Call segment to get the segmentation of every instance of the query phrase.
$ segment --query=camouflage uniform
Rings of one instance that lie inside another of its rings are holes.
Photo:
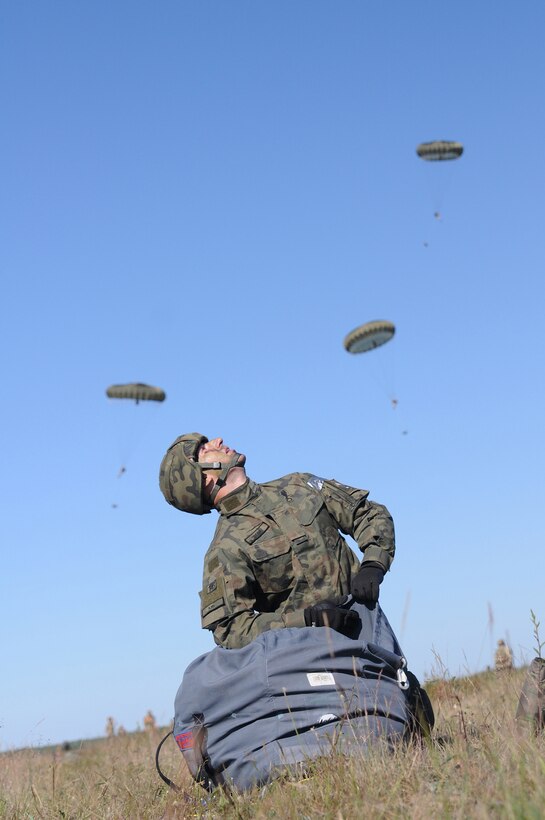
[[[220,516],[214,537],[205,557],[201,610],[202,627],[213,631],[215,642],[227,648],[241,648],[266,630],[287,627],[305,627],[304,609],[322,600],[350,593],[351,578],[360,569],[360,561],[338,530],[355,538],[364,555],[364,561],[378,564],[387,572],[393,559],[395,549],[393,521],[386,507],[367,500],[369,492],[343,485],[333,480],[324,480],[307,473],[294,473],[265,484],[258,484],[250,480],[217,503]]]
[[[502,671],[506,669],[511,669],[513,666],[512,652],[502,639],[498,640],[495,656],[495,667],[496,671]]]

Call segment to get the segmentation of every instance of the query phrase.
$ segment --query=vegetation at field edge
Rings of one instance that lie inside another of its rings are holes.
[[[517,669],[500,672],[489,671],[462,679],[436,679],[426,685],[437,715],[433,742],[400,747],[392,753],[378,748],[365,756],[348,758],[336,754],[306,766],[304,776],[287,776],[245,794],[229,794],[219,790],[210,795],[192,781],[174,741],[165,743],[161,757],[162,768],[182,789],[177,793],[169,789],[156,774],[154,756],[162,731],[140,732],[80,744],[65,751],[61,748],[17,750],[0,755],[0,817],[12,820],[67,818],[236,818],[246,820],[257,818],[327,818],[345,820],[370,812],[373,818],[468,818],[543,818],[545,802],[545,737],[515,723],[515,712],[526,669]]]

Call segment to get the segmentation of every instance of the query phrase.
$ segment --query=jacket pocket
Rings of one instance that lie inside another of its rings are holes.
[[[252,557],[256,580],[264,593],[277,593],[289,589],[293,584],[294,578],[291,549],[291,542],[283,536],[278,536],[261,542],[254,550]]]

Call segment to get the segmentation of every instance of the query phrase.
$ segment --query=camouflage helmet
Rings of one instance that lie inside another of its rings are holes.
[[[169,447],[161,463],[159,480],[160,488],[167,502],[180,510],[194,514],[200,515],[211,512],[211,506],[204,495],[204,486],[202,470],[197,461],[198,448],[209,440],[199,433],[190,433],[178,437]]]

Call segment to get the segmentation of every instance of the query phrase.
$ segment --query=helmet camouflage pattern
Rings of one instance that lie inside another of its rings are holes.
[[[168,449],[161,463],[159,481],[161,491],[168,503],[180,510],[194,514],[200,515],[211,512],[211,506],[204,496],[204,486],[202,470],[197,461],[198,448],[209,440],[199,433],[190,433],[178,437]]]

